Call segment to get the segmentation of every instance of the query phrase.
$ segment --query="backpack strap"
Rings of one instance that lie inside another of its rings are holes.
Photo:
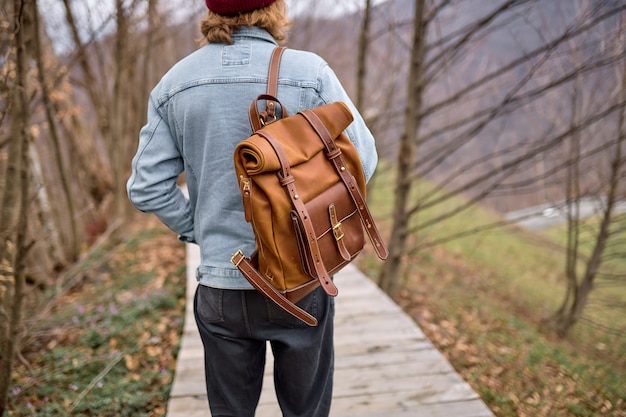
[[[268,76],[268,80],[266,94],[272,96],[277,97],[278,81],[278,77],[279,73],[280,63],[282,55],[286,49],[285,47],[276,47],[273,51],[270,59],[270,63]]]
[[[355,180],[346,168],[348,168],[342,156],[341,149],[338,148],[334,140],[325,125],[316,113],[312,110],[308,109],[300,112],[318,134],[325,146],[327,159],[332,163],[340,177],[346,186],[359,212],[365,230],[368,235],[379,258],[385,260],[388,256],[388,251],[368,208],[365,200]]]
[[[280,105],[283,118],[288,116],[286,109],[277,98],[279,68],[282,55],[286,49],[285,47],[276,47],[273,51],[270,60],[266,94],[258,96],[251,104],[249,111],[249,119],[253,132],[257,131],[267,124],[271,123],[277,119],[276,112],[276,105]],[[265,109],[262,113],[258,111],[258,100],[265,100]]]
[[[293,303],[271,285],[256,269],[251,259],[245,257],[240,249],[232,256],[231,261],[251,284],[255,289],[269,298],[286,311],[310,326],[317,326],[317,319],[310,314]]]

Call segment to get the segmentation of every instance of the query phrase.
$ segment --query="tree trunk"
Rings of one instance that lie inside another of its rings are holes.
[[[89,55],[85,46],[80,37],[78,29],[69,0],[63,0],[66,20],[69,26],[73,41],[75,45],[75,49],[78,60],[84,79],[84,84],[94,110],[97,112],[98,126],[104,138],[108,137],[109,130],[110,110],[108,104],[110,102],[106,94],[106,90],[96,88],[102,83],[98,83],[92,67],[89,61]]]
[[[34,206],[31,210],[30,216],[37,218],[41,228],[37,231],[37,238],[46,243],[38,245],[32,251],[35,257],[37,266],[36,270],[30,269],[28,274],[35,282],[37,286],[45,287],[51,284],[51,280],[50,271],[54,270],[55,265],[66,265],[66,256],[65,246],[62,241],[59,230],[54,218],[52,207],[46,185],[46,180],[43,173],[39,152],[36,146],[30,145],[28,151],[29,167],[34,197],[31,204]]]
[[[34,23],[33,28],[34,58],[37,64],[37,70],[38,78],[41,90],[41,96],[44,107],[48,128],[54,151],[55,160],[68,213],[68,217],[70,229],[70,238],[68,258],[72,261],[77,260],[79,253],[79,242],[76,223],[77,216],[76,216],[73,197],[68,176],[66,170],[66,165],[63,158],[60,140],[58,133],[58,127],[50,97],[42,48],[41,43],[39,21],[39,12],[37,8],[34,13],[33,19]],[[53,224],[51,217],[48,222],[49,229],[56,231],[56,227]],[[65,256],[56,260],[64,264]],[[44,183],[41,188],[45,188]]]
[[[356,101],[355,105],[360,112],[366,111],[364,110],[365,81],[367,74],[367,67],[366,62],[369,42],[368,37],[371,15],[371,0],[365,0],[365,6],[363,19],[359,37],[358,55],[357,62]]]
[[[129,123],[129,113],[130,109],[129,102],[133,98],[127,96],[126,92],[133,71],[132,62],[129,58],[129,25],[127,13],[123,0],[116,0],[116,15],[117,29],[115,37],[115,49],[114,53],[115,77],[112,100],[113,106],[113,116],[111,122],[111,136],[107,142],[114,183],[115,214],[117,219],[125,219],[127,215],[129,206],[126,195],[125,183],[127,178],[125,174],[127,166],[127,146],[128,140],[127,136]]]
[[[568,216],[568,238],[566,274],[568,284],[565,297],[561,306],[550,320],[550,324],[559,337],[565,337],[572,326],[576,324],[582,316],[603,260],[603,255],[611,237],[610,228],[613,222],[614,208],[620,198],[619,193],[620,179],[623,178],[626,161],[624,157],[624,146],[626,142],[626,112],[623,108],[618,115],[617,137],[613,159],[610,168],[610,176],[607,186],[606,203],[603,209],[603,215],[596,237],[592,253],[586,264],[582,279],[578,282],[576,271],[576,265],[579,258],[578,240],[581,222],[585,220],[577,213]],[[573,182],[575,189],[570,198],[575,198],[576,204],[581,197],[580,191],[577,187],[581,172],[575,171],[568,183]],[[622,99],[626,99],[626,70],[622,69]],[[574,137],[574,146],[578,149],[580,138]],[[573,165],[577,169],[579,160],[575,159]]]
[[[107,201],[107,197],[114,187],[114,182],[110,173],[112,162],[103,157],[94,143],[93,134],[87,134],[79,118],[72,116],[72,129],[76,132],[70,136],[79,155],[78,159],[87,174],[90,192],[97,204],[101,205],[103,202]],[[100,89],[92,67],[86,47],[81,40],[69,0],[63,0],[65,15],[75,46],[75,51],[84,80],[84,86],[92,107],[96,114],[98,131],[104,140],[108,141],[111,136],[110,122],[112,115],[110,96],[105,88]]]
[[[155,64],[153,61],[153,56],[152,52],[155,47],[155,36],[158,26],[158,0],[148,0],[148,13],[147,11],[148,26],[144,50],[145,52],[143,63],[143,71],[140,82],[141,84],[141,98],[139,98],[139,116],[142,123],[145,119],[146,121],[148,102],[147,98],[150,92]],[[135,145],[137,141],[132,141],[133,145]]]
[[[29,114],[28,103],[28,58],[26,50],[27,36],[32,20],[32,14],[35,9],[35,0],[13,0],[14,21],[13,26],[16,65],[11,112],[11,135],[9,147],[6,188],[2,204],[2,212],[0,226],[4,232],[0,244],[0,264],[13,266],[9,269],[10,276],[3,276],[0,289],[0,327],[0,416],[4,415],[7,406],[8,392],[10,386],[13,362],[20,343],[20,326],[23,300],[25,243],[27,229],[28,191],[28,168],[27,163]],[[14,250],[8,250],[12,246]]]
[[[394,193],[393,222],[390,241],[388,245],[390,254],[388,259],[384,264],[379,279],[379,285],[387,293],[394,297],[400,288],[401,282],[400,272],[402,265],[402,259],[407,238],[410,218],[408,209],[414,178],[413,172],[417,150],[417,140],[421,124],[421,117],[417,116],[421,113],[423,98],[424,59],[426,52],[426,35],[425,0],[417,0],[415,6],[413,40],[408,83],[409,87],[404,119],[404,130],[401,137],[397,165],[396,187]]]
[[[567,170],[566,188],[565,192],[567,213],[567,236],[565,264],[566,292],[562,303],[553,318],[553,326],[558,334],[563,336],[572,324],[570,314],[572,305],[578,297],[578,272],[577,268],[579,260],[580,214],[580,168],[581,158],[580,149],[581,133],[577,131],[572,134],[568,158],[571,164]],[[582,80],[578,76],[571,95],[571,103],[572,115],[570,119],[570,128],[578,123],[579,107],[578,88]]]

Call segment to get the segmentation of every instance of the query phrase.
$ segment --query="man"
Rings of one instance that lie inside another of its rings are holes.
[[[165,75],[150,95],[148,120],[141,132],[138,150],[133,160],[132,175],[127,184],[129,198],[139,210],[155,214],[185,242],[197,243],[201,250],[201,263],[197,270],[198,285],[194,306],[195,316],[204,346],[206,386],[212,416],[253,417],[259,399],[266,355],[266,341],[270,343],[275,360],[274,377],[277,397],[284,416],[324,417],[329,414],[332,393],[334,301],[319,288],[297,304],[318,319],[318,327],[309,327],[287,313],[255,290],[230,262],[231,255],[239,249],[251,254],[255,248],[254,234],[245,219],[233,161],[234,149],[237,143],[251,135],[247,109],[253,99],[265,92],[270,54],[279,42],[285,41],[288,24],[285,0],[206,0],[208,11],[200,26],[206,45],[180,61]],[[373,174],[377,161],[374,139],[335,75],[326,62],[315,54],[288,49],[283,55],[280,69],[278,97],[290,113],[337,101],[347,102],[356,119],[345,131],[357,147],[367,180]],[[175,181],[184,171],[190,198],[184,196]]]

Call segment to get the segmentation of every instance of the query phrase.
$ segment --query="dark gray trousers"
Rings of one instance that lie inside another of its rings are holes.
[[[274,381],[277,398],[284,417],[328,417],[331,403],[334,362],[333,333],[334,302],[320,287],[297,304],[316,317],[319,323],[317,327],[310,327],[290,315],[255,290],[222,290],[199,285],[195,296],[194,313],[204,347],[206,386],[212,417],[253,417],[260,397],[266,356],[266,342],[269,341],[274,358]]]

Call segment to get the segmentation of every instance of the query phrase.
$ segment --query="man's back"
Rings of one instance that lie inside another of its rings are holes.
[[[200,282],[222,288],[250,289],[249,284],[230,263],[230,257],[238,248],[249,254],[254,251],[254,236],[249,224],[245,220],[236,176],[233,167],[233,154],[236,144],[252,133],[248,117],[248,109],[253,99],[266,91],[269,60],[276,43],[266,30],[254,27],[240,29],[233,34],[234,45],[209,44],[180,61],[166,74],[154,90],[151,99],[160,117],[167,125],[177,151],[183,156],[194,227],[194,240],[201,245],[202,263],[197,271]],[[342,87],[324,60],[312,53],[287,49],[282,58],[279,78],[278,97],[290,114],[334,101],[349,101]],[[370,176],[374,166],[368,144],[369,132],[352,132],[347,131],[363,158],[366,177]],[[142,132],[142,136],[154,134],[148,129]],[[164,148],[156,143],[150,146]],[[159,141],[158,134],[152,140]]]

